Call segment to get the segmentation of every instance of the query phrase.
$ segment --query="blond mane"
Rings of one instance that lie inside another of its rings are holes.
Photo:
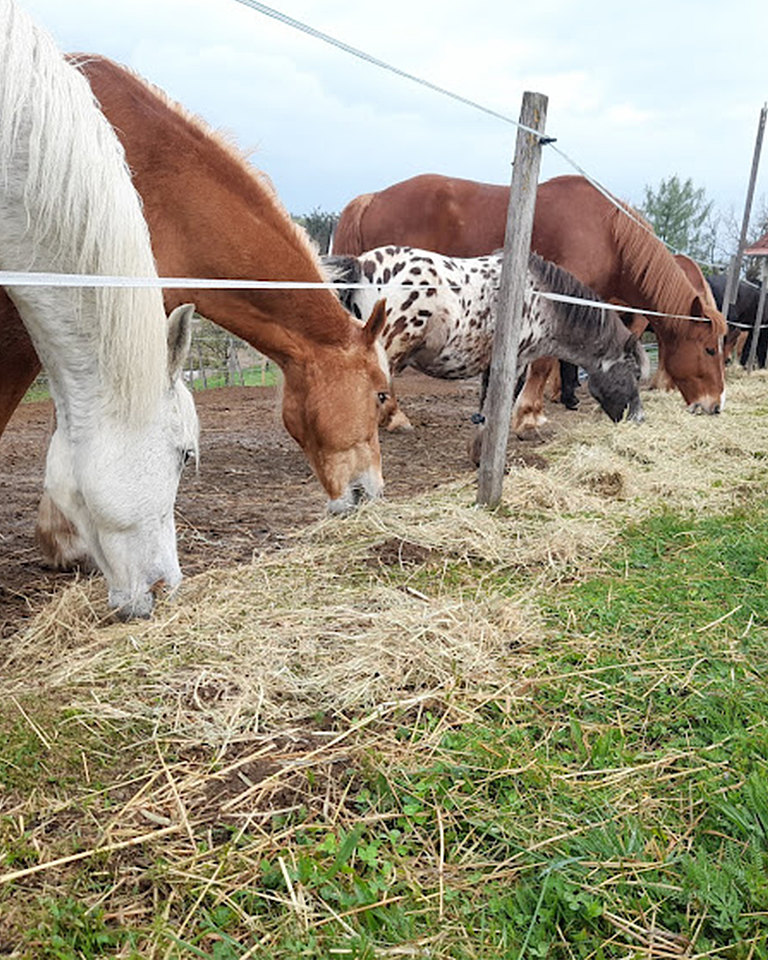
[[[140,276],[156,275],[147,227],[117,137],[97,106],[86,80],[66,63],[50,37],[10,0],[0,0],[3,31],[0,41],[0,166],[8,200],[23,205],[28,225],[27,232],[33,252],[31,259],[13,265],[28,270]],[[107,402],[117,415],[136,422],[148,417],[164,385],[167,350],[162,298],[160,290],[85,288],[66,295],[70,304],[74,299],[76,334],[88,342],[98,360]],[[4,266],[10,265],[8,247]]]
[[[270,208],[284,225],[288,235],[293,237],[297,244],[311,259],[321,274],[322,268],[318,253],[305,229],[294,221],[284,206],[269,176],[251,163],[248,154],[239,147],[229,132],[215,129],[199,115],[195,114],[169,96],[165,91],[128,66],[112,62],[117,69],[131,77],[154,97],[196,131],[207,141],[217,146],[268,199]],[[67,59],[76,67],[84,66],[90,62],[104,61],[108,58],[86,54],[68,54]]]
[[[612,235],[621,252],[622,262],[643,295],[656,311],[671,315],[666,322],[671,329],[681,332],[692,322],[678,317],[689,315],[693,298],[698,296],[702,304],[704,315],[711,321],[714,332],[718,335],[725,334],[727,326],[721,313],[711,303],[701,291],[697,290],[673,256],[636,211],[622,204],[631,216],[626,215],[623,210],[615,207],[612,213]]]

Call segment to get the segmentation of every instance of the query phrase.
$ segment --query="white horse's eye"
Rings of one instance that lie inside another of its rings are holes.
[[[190,461],[195,459],[196,454],[193,448],[189,448],[181,451],[180,455],[181,459],[182,467],[186,467]]]

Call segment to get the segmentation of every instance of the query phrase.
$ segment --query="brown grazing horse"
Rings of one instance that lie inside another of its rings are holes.
[[[303,231],[295,226],[266,178],[249,166],[241,155],[197,120],[127,69],[99,56],[71,56],[86,76],[103,111],[122,142],[135,185],[143,201],[159,276],[324,281],[319,259]],[[394,404],[386,358],[377,338],[386,315],[381,304],[364,325],[353,321],[331,290],[194,290],[166,290],[165,305],[169,311],[181,302],[194,301],[199,312],[244,339],[281,366],[284,376],[282,415],[286,428],[301,447],[328,495],[330,510],[341,511],[354,506],[361,497],[379,495],[383,486],[377,422]],[[0,290],[0,329],[4,340],[0,356],[0,431],[41,367],[10,299]],[[57,560],[55,546],[49,545],[50,560]]]
[[[712,292],[711,288],[698,263],[690,257],[684,254],[674,254],[674,259],[688,277],[693,287],[697,290],[710,311],[719,311],[716,300]],[[660,354],[658,366],[651,383],[651,388],[671,391],[675,389],[675,384],[664,364],[664,359]],[[633,332],[639,335],[649,323],[648,317],[636,316],[630,324]],[[724,364],[729,358],[727,333],[723,345],[723,354]]]
[[[569,175],[555,178],[538,185],[531,249],[570,272],[606,300],[665,315],[650,319],[664,366],[692,412],[718,413],[723,407],[725,390],[722,339],[727,327],[721,313],[706,303],[664,245],[624,204],[614,204],[582,176]],[[427,173],[353,200],[343,211],[333,240],[333,252],[355,254],[390,243],[431,249],[450,256],[467,257],[487,254],[503,245],[510,188]],[[531,365],[523,395],[518,402],[517,431],[525,432],[541,423],[542,392],[551,364],[546,358]],[[699,321],[679,319],[680,315],[696,317]]]

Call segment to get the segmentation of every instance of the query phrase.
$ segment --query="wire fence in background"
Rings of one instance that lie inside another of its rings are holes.
[[[247,342],[201,318],[196,318],[191,345],[183,373],[184,380],[193,391],[232,386],[245,386],[268,387],[277,383],[281,374],[277,365]],[[31,400],[45,399],[49,394],[48,376],[43,371],[35,380],[27,392],[26,399]]]

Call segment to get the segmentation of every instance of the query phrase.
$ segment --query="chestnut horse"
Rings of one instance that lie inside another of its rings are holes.
[[[698,263],[688,255],[676,253],[674,259],[688,277],[692,285],[699,293],[707,307],[711,311],[719,311],[718,305],[708,282]],[[666,367],[665,363],[666,357],[660,351],[658,366],[651,383],[651,388],[671,391],[675,389],[675,384]],[[635,317],[628,322],[634,332],[639,333],[650,323],[649,318]],[[726,333],[723,344],[723,354],[724,364],[728,359],[729,353],[727,347],[728,334]]]
[[[604,299],[663,315],[650,318],[664,365],[692,412],[718,413],[723,407],[725,391],[722,340],[726,327],[722,315],[706,303],[664,245],[626,205],[609,200],[584,177],[569,174],[546,181],[538,186],[531,249],[574,275]],[[487,254],[503,245],[510,188],[427,173],[353,200],[343,211],[333,240],[333,252],[356,255],[386,243],[417,246],[452,256],[465,257]],[[541,421],[541,393],[551,364],[545,360],[531,364],[520,413],[531,428]],[[698,320],[679,319],[690,315]]]
[[[265,176],[254,170],[236,150],[160,92],[123,67],[102,57],[77,55],[71,58],[88,80],[102,110],[122,142],[136,188],[142,199],[159,275],[323,282],[319,259],[305,233],[293,223]],[[345,511],[365,496],[377,496],[383,488],[378,430],[379,417],[392,404],[388,366],[377,336],[384,321],[383,306],[375,309],[365,326],[354,322],[330,289],[252,290],[165,290],[165,305],[168,310],[187,300],[194,300],[199,312],[244,339],[281,366],[284,376],[282,416],[287,430],[300,445],[328,495],[331,511]],[[4,425],[40,367],[11,302],[3,296],[0,311],[12,348],[0,353],[0,429]],[[49,559],[58,560],[52,544]]]

